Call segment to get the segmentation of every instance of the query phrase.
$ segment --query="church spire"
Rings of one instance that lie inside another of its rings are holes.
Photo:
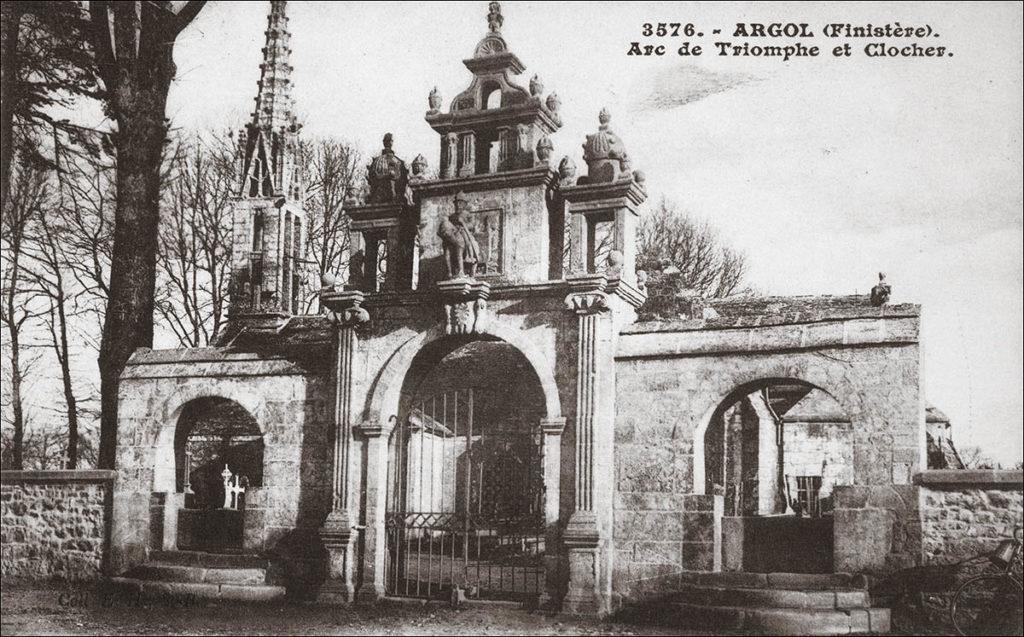
[[[286,14],[286,2],[282,0],[272,0],[267,28],[265,32],[266,40],[263,50],[263,61],[260,66],[261,72],[253,117],[253,125],[262,128],[278,129],[295,125],[295,117],[292,111],[290,53],[290,34],[288,30],[288,18]]]
[[[302,186],[298,163],[298,135],[300,126],[294,113],[291,91],[290,37],[285,0],[272,0],[268,20],[255,108],[250,121],[240,133],[238,147],[240,173],[239,194],[244,197],[260,197],[283,196],[291,200],[301,200]]]

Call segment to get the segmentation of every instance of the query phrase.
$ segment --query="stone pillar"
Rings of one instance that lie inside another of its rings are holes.
[[[323,303],[332,313],[335,330],[334,382],[334,422],[332,468],[332,509],[320,531],[320,537],[328,553],[328,577],[320,592],[320,601],[352,601],[354,595],[353,572],[353,532],[350,514],[349,481],[350,452],[352,435],[351,428],[353,363],[358,337],[355,329],[369,320],[366,310],[361,308],[363,294],[357,290],[323,295]]]
[[[177,550],[177,525],[178,511],[184,507],[184,493],[168,492],[164,501],[162,544],[161,549],[166,551]]]
[[[614,469],[612,438],[614,421],[614,406],[603,404],[614,400],[614,352],[607,346],[611,338],[612,324],[608,297],[604,291],[607,281],[604,276],[581,276],[568,279],[572,292],[566,297],[566,306],[578,316],[577,388],[575,442],[575,503],[563,539],[568,555],[569,582],[562,608],[569,613],[599,615],[609,612],[610,590],[610,565],[607,560],[611,553],[609,528],[611,521],[611,479],[596,481],[595,474],[610,475]]]
[[[374,602],[383,598],[385,594],[386,522],[388,463],[388,446],[390,435],[397,421],[397,416],[392,416],[385,422],[363,422],[358,431],[366,438],[365,521],[365,529],[363,539],[362,572],[362,582],[357,592],[357,600],[361,602]]]
[[[560,511],[561,443],[566,421],[564,417],[541,419],[539,428],[542,436],[543,472],[545,492],[545,554],[544,558],[546,578],[546,589],[541,593],[540,604],[541,608],[552,608],[558,599],[562,581],[562,564],[557,549],[561,538],[559,521]]]

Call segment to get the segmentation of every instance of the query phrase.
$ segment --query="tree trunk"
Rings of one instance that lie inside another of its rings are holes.
[[[12,250],[10,266],[10,284],[7,294],[5,311],[7,316],[8,335],[11,351],[11,397],[13,436],[12,443],[12,469],[19,470],[23,468],[24,425],[24,414],[22,400],[22,376],[23,372],[20,362],[20,332],[21,322],[15,316],[16,305],[15,300],[17,289],[20,279],[19,273],[20,261],[20,238],[16,238],[17,244],[16,249]]]
[[[58,301],[56,305],[57,317],[57,323],[54,335],[55,345],[61,369],[68,421],[68,438],[67,469],[76,469],[78,464],[78,449],[79,437],[77,411],[77,401],[74,394],[70,364],[70,352],[67,335],[67,319],[64,304],[66,300],[61,276],[58,269],[57,290]]]
[[[10,187],[11,165],[14,150],[13,137],[13,116],[15,108],[11,101],[15,97],[19,64],[18,47],[18,38],[22,14],[17,2],[2,2],[2,59],[0,63],[0,95],[4,106],[0,110],[0,161],[2,161],[2,182],[0,182],[0,205],[7,206]]]
[[[176,70],[172,53],[178,25],[169,23],[159,9],[137,3],[109,4],[114,17],[114,35],[113,62],[101,71],[118,128],[115,138],[117,161],[117,197],[110,286],[99,357],[101,377],[101,424],[99,468],[115,468],[117,438],[119,378],[128,359],[137,348],[152,347],[162,156],[168,129],[165,113],[167,94]]]

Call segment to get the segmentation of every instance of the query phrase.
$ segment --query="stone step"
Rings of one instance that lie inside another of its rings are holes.
[[[147,600],[173,602],[202,600],[259,603],[264,603],[284,600],[286,593],[285,587],[260,584],[239,584],[195,582],[172,582],[147,580],[124,577],[109,578],[109,583],[114,587],[114,591],[128,600],[141,598]]]
[[[821,574],[728,572],[709,572],[685,571],[678,574],[679,583],[682,587],[687,585],[723,588],[761,588],[805,591],[810,590],[867,589],[868,585],[867,579],[863,575],[843,573]]]
[[[217,553],[201,551],[173,550],[171,551],[152,551],[149,555],[149,562],[158,562],[163,564],[202,567],[210,569],[220,568],[243,569],[264,569],[268,567],[268,560],[260,555],[237,553]]]
[[[861,589],[832,589],[824,590],[804,589],[722,587],[691,585],[683,585],[679,591],[670,595],[668,599],[674,602],[705,606],[766,607],[775,608],[816,609],[861,609],[870,607],[870,598],[867,590]]]
[[[697,629],[712,629],[730,632],[739,632],[763,635],[838,635],[861,634],[887,634],[890,630],[890,609],[863,608],[855,609],[799,609],[762,607],[708,606],[680,603],[672,603],[666,605],[658,615],[659,623]]]
[[[148,562],[130,570],[125,576],[133,579],[153,581],[209,583],[214,584],[261,584],[266,583],[266,570],[262,568],[242,568],[224,567],[210,568],[203,566],[195,566],[161,562]]]

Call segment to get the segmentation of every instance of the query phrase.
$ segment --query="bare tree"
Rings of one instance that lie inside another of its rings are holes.
[[[39,314],[34,308],[36,295],[26,264],[26,251],[31,224],[38,216],[48,193],[47,177],[44,170],[31,163],[23,163],[13,170],[11,190],[3,210],[0,244],[6,258],[0,261],[0,292],[3,298],[0,307],[0,322],[6,331],[8,355],[6,362],[10,382],[11,438],[11,468],[21,469],[23,464],[23,444],[26,424],[25,411],[26,402],[23,387],[26,371],[23,359],[23,336],[27,322]]]
[[[1000,466],[985,450],[978,446],[968,446],[959,450],[959,454],[966,469],[970,470],[975,469],[994,469]]]
[[[8,199],[12,160],[16,152],[32,158],[36,163],[53,163],[42,151],[54,149],[37,144],[38,139],[52,134],[55,140],[72,140],[77,148],[95,152],[95,147],[88,138],[88,131],[64,119],[56,119],[54,106],[71,107],[79,96],[100,97],[91,50],[83,46],[84,31],[89,27],[80,3],[66,0],[43,2],[5,0],[0,9],[2,56],[0,67],[0,98],[3,104],[0,119],[0,155],[2,159],[0,182],[3,203]]]
[[[115,467],[119,378],[130,355],[139,347],[152,347],[153,337],[162,153],[169,129],[165,110],[169,88],[177,70],[173,58],[175,39],[196,17],[206,2],[202,0],[189,0],[176,13],[170,1],[124,2],[91,1],[88,6],[92,25],[89,35],[98,73],[106,93],[105,106],[118,127],[113,136],[117,162],[117,195],[108,298],[99,357],[102,417],[99,462],[101,468]]]
[[[745,255],[723,243],[716,231],[705,222],[698,221],[686,214],[678,205],[663,197],[656,206],[642,217],[638,231],[638,254],[637,269],[652,272],[675,272],[684,286],[705,297],[723,297],[740,291],[744,283],[747,267]]]
[[[173,333],[182,347],[206,346],[219,331],[226,317],[231,245],[231,196],[234,177],[233,145],[225,135],[194,138],[181,144],[172,161],[161,224],[158,263],[159,270],[156,309],[163,325]]]
[[[49,338],[48,344],[58,361],[65,405],[64,414],[67,420],[67,469],[75,469],[78,465],[79,429],[78,405],[71,365],[71,360],[73,353],[69,337],[69,311],[73,311],[75,291],[72,287],[73,279],[67,275],[67,258],[63,251],[64,237],[63,228],[49,219],[49,206],[46,214],[39,215],[34,225],[27,254],[32,260],[32,276],[39,292],[48,302],[48,309],[43,321]],[[59,224],[61,216],[55,214],[55,220]]]
[[[352,145],[335,139],[319,139],[303,145],[303,157],[307,186],[304,206],[307,212],[307,233],[306,256],[311,270],[308,275],[318,284],[321,276],[326,273],[336,274],[341,281],[347,278],[349,246],[348,217],[344,213],[343,205],[348,191],[357,189],[364,169],[361,156]],[[317,301],[316,295],[310,295],[305,311],[312,312]]]

